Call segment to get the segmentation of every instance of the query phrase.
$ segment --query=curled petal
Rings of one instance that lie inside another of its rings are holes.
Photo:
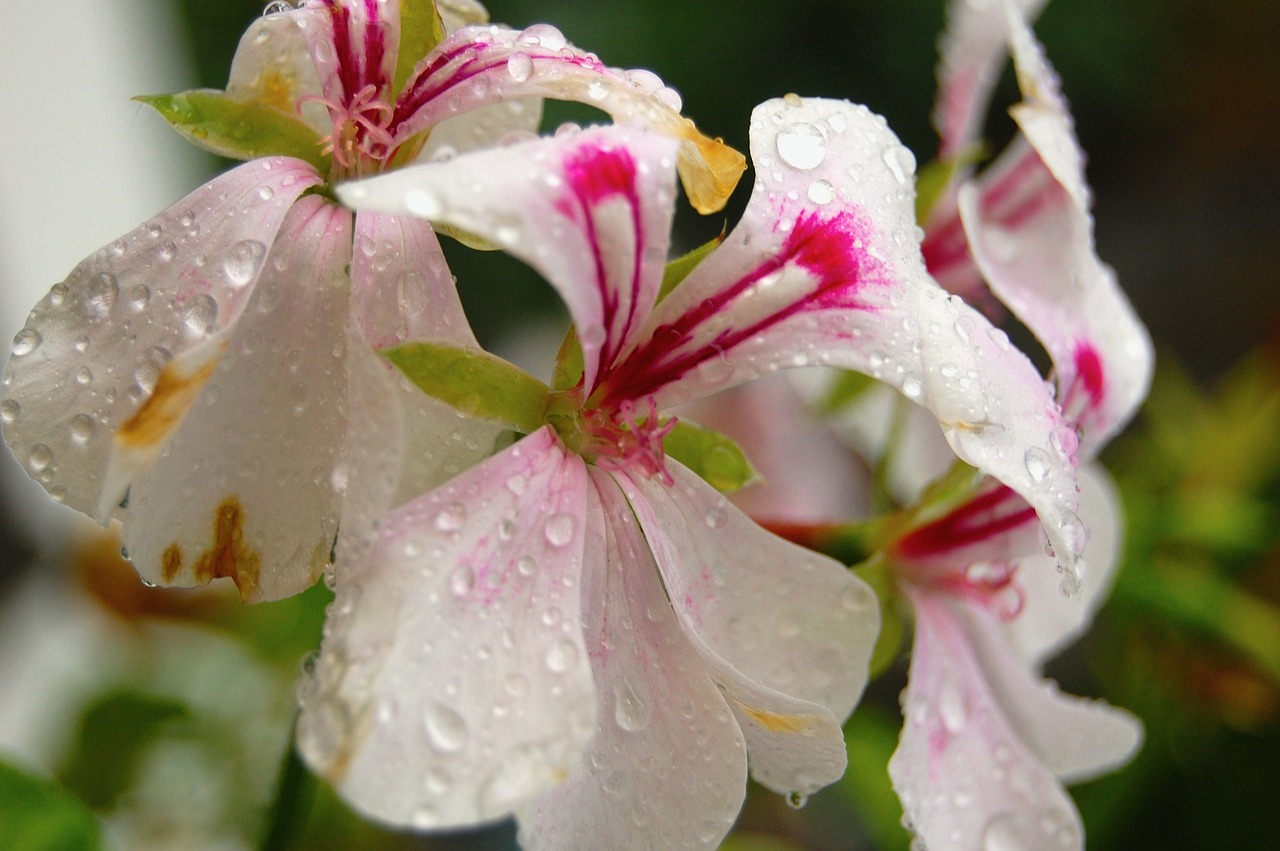
[[[320,80],[322,97],[335,108],[351,106],[368,87],[382,98],[389,98],[399,47],[399,2],[388,3],[382,0],[313,0],[304,7],[282,15],[291,17],[303,32],[309,45],[315,70]]]
[[[1100,703],[1062,696],[1051,685],[1037,682],[1003,644],[984,611],[967,610],[939,595],[912,591],[917,625],[907,691],[903,694],[904,726],[901,740],[888,769],[913,829],[931,849],[943,851],[996,847],[1083,849],[1083,833],[1078,813],[1056,777],[1083,779],[1082,765],[1105,770],[1130,757],[1141,735],[1133,717]]]
[[[963,187],[959,197],[960,212],[974,259],[994,293],[1036,334],[1052,357],[1064,412],[1081,426],[1085,457],[1090,456],[1130,419],[1149,389],[1154,361],[1151,339],[1117,284],[1114,272],[1096,257],[1083,156],[1075,137],[1071,117],[1052,71],[1028,27],[1009,10],[1010,39],[1024,101],[1011,110],[1027,141],[1016,141],[981,187]]]
[[[4,380],[3,403],[6,442],[28,469],[55,497],[105,523],[112,517],[132,478],[146,468],[193,403],[212,371],[228,334],[255,289],[268,249],[297,196],[320,181],[312,169],[301,161],[274,158],[247,163],[205,185],[151,221],[84,260],[36,306],[16,339]]]
[[[947,28],[939,45],[940,61],[937,71],[938,91],[934,119],[941,138],[940,159],[954,156],[981,137],[982,126],[1004,57],[1005,43],[1004,0],[952,0],[948,5]],[[1048,0],[1015,0],[1017,13],[1027,20],[1033,20]]]
[[[605,111],[619,124],[656,130],[680,141],[679,170],[692,204],[704,214],[721,209],[745,168],[745,160],[738,152],[700,133],[689,120],[679,115],[680,98],[651,73],[607,68],[593,55],[569,45],[554,27],[538,24],[521,32],[502,27],[468,27],[450,36],[420,64],[398,99],[391,128],[397,139],[406,139],[451,117],[497,101],[544,97],[584,103]]]
[[[320,33],[329,29],[329,16],[320,8],[305,7],[261,16],[251,24],[242,37],[233,59],[226,91],[232,98],[259,103],[292,115],[296,113],[322,136],[332,131],[332,122],[324,106],[315,100],[302,101],[304,97],[321,95],[326,89],[317,71],[307,33]],[[333,67],[327,67],[326,74],[330,89],[337,86]]]
[[[522,845],[532,848],[650,849],[654,848],[715,849],[732,825],[744,798],[747,762],[744,741],[719,689],[684,635],[665,596],[653,558],[629,506],[610,476],[592,469],[593,486],[600,496],[587,522],[603,531],[597,543],[604,551],[592,552],[589,538],[587,560],[597,567],[583,575],[586,642],[594,676],[599,713],[596,732],[583,764],[566,782],[538,800],[521,819]]]
[[[582,459],[566,454],[553,432],[546,428],[384,518],[377,543],[362,562],[337,573],[337,589],[318,664],[302,688],[297,744],[307,761],[361,811],[388,822],[425,828],[471,824],[515,812],[560,783],[579,765],[596,725],[595,696],[582,632],[580,580],[587,529],[588,477]]]
[[[540,271],[563,296],[577,327],[585,362],[584,385],[593,389],[597,372],[607,367],[640,327],[656,299],[666,258],[673,205],[672,142],[662,136],[617,128],[602,128],[561,139],[543,139],[501,149],[480,152],[443,163],[407,169],[338,188],[341,197],[354,207],[420,216],[482,236],[502,246]]]
[[[343,442],[344,338],[348,300],[346,267],[351,236],[351,213],[312,196],[295,203],[267,260],[255,294],[224,343],[225,351],[190,411],[162,455],[131,487],[123,541],[140,573],[157,585],[193,585],[224,577],[233,579],[245,601],[271,600],[299,592],[314,583],[329,558],[337,528],[339,498],[330,477]]]

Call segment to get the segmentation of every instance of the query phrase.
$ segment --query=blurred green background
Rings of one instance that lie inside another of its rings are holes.
[[[1130,518],[1126,565],[1114,595],[1088,639],[1049,667],[1066,691],[1102,696],[1144,717],[1148,743],[1124,772],[1075,789],[1093,848],[1272,848],[1280,826],[1280,406],[1280,4],[1272,0],[1053,0],[1036,27],[1074,108],[1095,194],[1099,254],[1114,267],[1161,349],[1160,373],[1150,405],[1105,459],[1119,480]],[[67,710],[69,730],[50,796],[64,802],[67,788],[99,813],[144,812],[130,828],[140,847],[175,847],[252,846],[269,828],[268,810],[288,731],[290,681],[317,638],[326,592],[321,586],[299,599],[246,609],[223,598],[145,590],[109,548],[78,549],[74,576],[130,632],[129,652],[111,677]],[[611,65],[651,68],[684,96],[685,114],[743,151],[752,106],[785,93],[849,98],[882,113],[923,164],[937,149],[930,123],[936,39],[943,25],[943,0],[758,0],[751,2],[491,0],[492,19],[518,26],[546,20]],[[847,779],[796,811],[754,788],[730,848],[746,850],[906,848],[884,767],[896,740],[902,665],[877,682],[850,724],[851,768]],[[499,341],[561,311],[546,284],[498,254],[480,255],[449,245],[450,258],[482,342]],[[452,837],[412,837],[366,825],[320,787],[313,812],[287,827],[297,848],[495,849],[512,847],[509,825]],[[260,0],[178,0],[202,86],[222,87],[240,33],[263,8]],[[678,241],[691,248],[736,218],[746,199],[741,189],[724,215],[703,219],[681,213]],[[1016,98],[1006,73],[986,134],[997,150],[1013,131],[1001,108]],[[16,556],[4,570],[0,592],[17,584]],[[589,113],[568,109],[550,115],[584,120]]]

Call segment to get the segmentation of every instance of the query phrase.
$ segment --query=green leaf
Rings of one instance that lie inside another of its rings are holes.
[[[980,145],[976,144],[968,147],[955,156],[945,160],[934,160],[919,169],[916,178],[916,200],[915,209],[917,222],[925,222],[952,182],[959,169],[974,164],[985,157],[985,149]]]
[[[400,45],[392,92],[398,95],[411,75],[414,67],[420,61],[445,38],[446,33],[435,0],[400,0]]]
[[[234,159],[246,160],[267,156],[291,156],[307,162],[323,174],[329,170],[329,160],[319,152],[323,143],[316,131],[299,118],[258,102],[237,100],[218,90],[194,90],[170,95],[138,96],[133,99],[153,108],[180,133],[198,146],[217,154]]]
[[[558,391],[571,389],[577,385],[583,376],[585,367],[582,349],[576,333],[576,328],[571,325],[557,354],[554,368],[552,388]]]
[[[467,414],[504,423],[521,432],[531,433],[543,425],[549,390],[545,384],[509,362],[483,351],[436,343],[414,342],[381,352],[382,354],[424,392]]]
[[[911,839],[901,824],[902,810],[887,773],[887,764],[897,745],[901,723],[900,719],[878,707],[863,703],[845,725],[845,737],[848,755],[848,768],[838,787],[850,803],[873,840],[870,846],[887,851],[894,849],[907,849]]]
[[[680,257],[670,261],[665,267],[663,278],[658,297],[659,302],[673,291],[687,276],[699,264],[717,247],[724,241],[724,232],[699,247]]]
[[[712,430],[681,420],[663,440],[665,453],[679,461],[721,492],[733,492],[759,479],[758,475],[740,448],[728,437]]]
[[[102,847],[97,821],[91,811],[67,791],[53,782],[32,776],[4,762],[0,762],[0,847],[10,851],[95,851]]]
[[[104,808],[111,806],[132,784],[137,767],[147,748],[164,734],[172,723],[188,717],[188,710],[182,703],[161,697],[128,691],[116,691],[99,696],[84,710],[73,747],[59,775],[66,786],[90,806]]]

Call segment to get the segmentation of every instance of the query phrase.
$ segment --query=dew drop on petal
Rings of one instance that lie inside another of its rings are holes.
[[[92,419],[88,415],[80,414],[72,418],[69,426],[72,442],[78,445],[86,445],[91,438],[95,427]]]
[[[424,724],[429,743],[439,751],[445,753],[455,753],[461,750],[465,745],[469,734],[466,722],[456,711],[440,703],[433,703],[424,713]]]
[[[227,280],[233,287],[242,287],[251,282],[261,267],[267,252],[267,245],[255,240],[246,240],[235,243],[228,249],[223,259],[222,269]]]
[[[1033,482],[1041,482],[1047,477],[1051,469],[1051,460],[1047,452],[1041,449],[1033,447],[1025,452],[1024,461],[1026,469]]]
[[[19,357],[27,355],[34,351],[42,342],[42,336],[36,331],[29,328],[24,328],[17,333],[13,339],[12,350],[12,356]]]
[[[711,529],[717,529],[722,527],[728,521],[728,513],[724,507],[718,505],[712,507],[707,510],[704,516],[704,520],[707,526]]]
[[[545,655],[545,662],[548,669],[556,673],[563,673],[569,671],[576,665],[578,657],[577,648],[567,639],[562,638],[553,643]]]
[[[912,152],[904,146],[895,143],[883,151],[882,158],[896,180],[903,185],[909,181],[916,167],[916,161]]]
[[[189,331],[194,335],[203,335],[208,333],[216,321],[217,315],[217,304],[212,297],[206,294],[202,294],[189,300],[183,311],[184,321]]]
[[[902,393],[909,399],[914,400],[918,400],[922,397],[924,390],[924,386],[920,376],[914,373],[907,373],[904,377],[902,383]]]
[[[474,571],[470,568],[466,566],[460,566],[453,571],[450,576],[450,587],[453,593],[459,597],[465,597],[475,588],[476,578]]]
[[[516,563],[516,567],[519,574],[526,577],[533,575],[536,570],[536,561],[531,557],[526,555],[519,558]]]
[[[572,541],[575,529],[575,522],[573,516],[563,513],[554,516],[546,523],[545,534],[548,543],[555,547],[564,547]]]
[[[614,687],[615,709],[615,721],[622,730],[630,732],[640,731],[648,725],[651,713],[647,704],[635,691],[625,679]]]
[[[944,726],[950,733],[955,734],[961,731],[967,723],[968,715],[964,697],[954,680],[949,677],[942,684],[938,699],[938,712]]]
[[[828,180],[817,180],[810,184],[807,194],[810,202],[820,205],[826,205],[835,199],[835,188]]]
[[[87,302],[91,310],[98,315],[104,315],[110,311],[114,305],[119,291],[118,281],[113,274],[104,272],[92,280],[89,285]]]
[[[982,851],[1033,851],[1036,847],[1034,832],[1030,830],[1025,818],[1014,813],[1006,812],[994,816],[987,822],[982,835]]]
[[[138,284],[131,290],[130,295],[129,306],[136,311],[141,311],[145,309],[151,297],[151,291],[145,284]]]
[[[526,81],[532,76],[533,70],[533,61],[527,53],[519,52],[511,55],[507,62],[507,71],[509,75],[515,82],[522,83]]]
[[[0,421],[7,423],[12,423],[17,419],[21,411],[20,404],[15,400],[11,399],[7,399],[0,403]]]
[[[35,444],[30,450],[27,457],[27,467],[33,473],[38,473],[45,470],[53,461],[53,452],[46,444]]]
[[[435,525],[438,530],[444,532],[454,532],[461,528],[466,518],[466,507],[461,503],[454,502],[447,505],[436,515]]]
[[[812,124],[801,122],[796,122],[782,129],[776,139],[777,151],[783,162],[797,169],[806,170],[814,168],[821,164],[826,155],[826,147],[824,135],[820,129]]]
[[[786,800],[789,807],[796,810],[804,808],[808,801],[808,796],[800,791],[792,791],[787,795]]]

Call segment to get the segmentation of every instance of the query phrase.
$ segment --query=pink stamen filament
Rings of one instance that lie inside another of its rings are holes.
[[[579,410],[571,425],[558,425],[561,435],[572,448],[601,469],[658,477],[666,486],[675,483],[666,467],[663,440],[677,425],[676,417],[661,421],[653,397],[645,399],[645,409],[642,414],[639,406],[632,400],[623,401],[613,412],[598,407]]]
[[[373,84],[368,84],[357,92],[347,105],[334,102],[320,95],[308,95],[299,99],[296,108],[300,112],[303,105],[310,102],[320,103],[327,108],[333,122],[333,132],[324,138],[321,154],[333,156],[335,180],[364,176],[379,171],[394,153],[395,139],[387,127],[393,113],[392,106],[378,99],[378,88]]]

